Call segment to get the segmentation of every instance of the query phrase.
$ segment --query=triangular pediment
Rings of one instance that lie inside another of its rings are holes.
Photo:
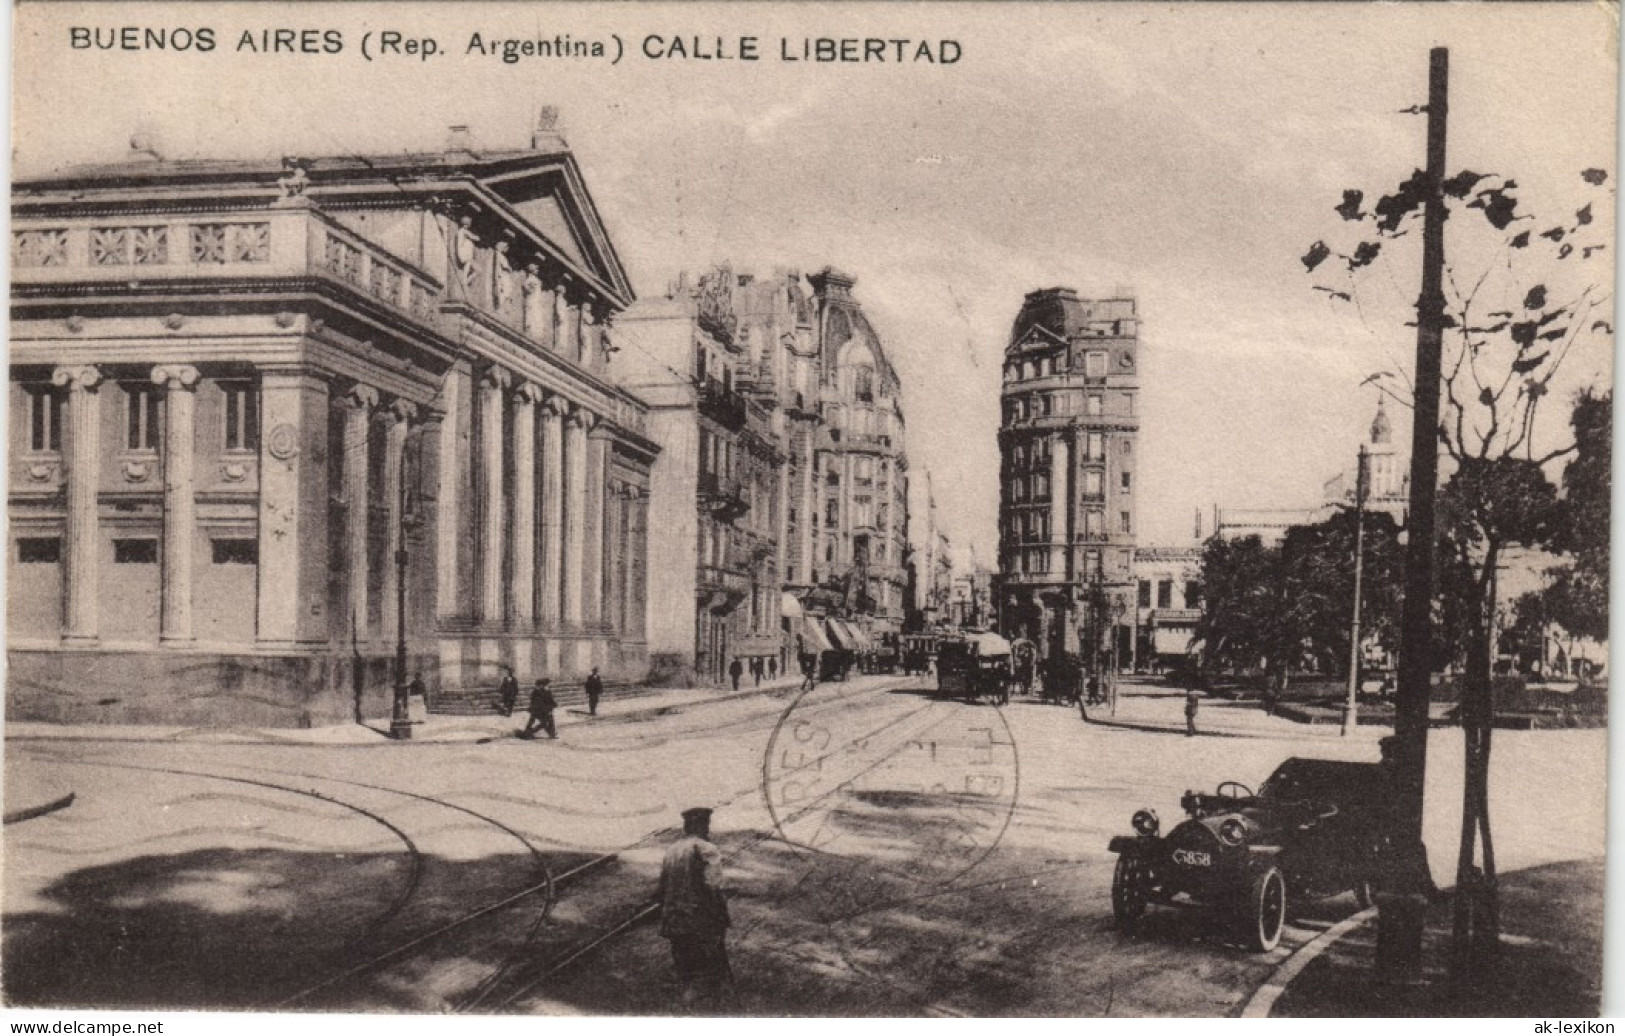
[[[1028,328],[1018,341],[1014,347],[1014,351],[1022,351],[1039,348],[1047,349],[1059,345],[1066,345],[1066,340],[1038,324],[1034,324]]]
[[[574,159],[567,151],[553,154],[525,152],[487,159],[473,170],[481,185],[502,199],[528,226],[548,241],[562,259],[630,299],[632,294],[628,276],[620,261]]]

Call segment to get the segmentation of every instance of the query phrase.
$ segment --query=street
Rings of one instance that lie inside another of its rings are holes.
[[[647,916],[661,854],[688,805],[711,805],[734,917],[729,942],[737,987],[725,1013],[869,1015],[1233,1015],[1292,950],[1356,909],[1351,894],[1301,906],[1279,949],[1264,955],[1240,950],[1202,914],[1156,910],[1131,938],[1111,922],[1109,840],[1142,805],[1177,823],[1179,793],[1234,778],[1254,786],[1288,755],[1374,760],[1378,727],[1350,737],[1212,703],[1205,736],[1082,723],[1076,710],[1019,699],[1003,708],[930,699],[919,680],[860,676],[804,694],[786,690],[567,722],[557,742],[499,738],[448,743],[324,745],[294,741],[15,739],[6,743],[7,808],[45,784],[76,792],[72,807],[5,828],[5,994],[11,1004],[553,1013],[671,1013],[677,991],[666,946]],[[1497,733],[1494,812],[1502,870],[1601,855],[1606,732]],[[1460,770],[1460,731],[1437,730],[1431,739],[1428,838],[1436,879],[1451,882]],[[1178,703],[1160,685],[1129,686],[1126,710],[1176,717]],[[1518,795],[1504,773],[1534,787],[1570,789],[1560,802]]]

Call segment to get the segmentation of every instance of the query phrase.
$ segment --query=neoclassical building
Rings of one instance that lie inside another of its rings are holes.
[[[543,122],[529,150],[478,151],[459,127],[439,153],[251,161],[172,161],[146,150],[118,163],[20,179],[13,188],[8,598],[8,716],[95,722],[314,724],[387,714],[401,622],[412,669],[423,672],[432,707],[495,682],[503,670],[576,679],[594,664],[623,679],[645,673],[647,494],[657,448],[646,434],[647,406],[610,379],[611,319],[633,300],[625,274],[566,144]]]
[[[1133,297],[1082,299],[1069,287],[1029,292],[1015,320],[1003,368],[999,571],[996,594],[1001,628],[1007,636],[1033,640],[1042,656],[1117,652],[1120,662],[1133,654],[1137,477],[1138,313]]]

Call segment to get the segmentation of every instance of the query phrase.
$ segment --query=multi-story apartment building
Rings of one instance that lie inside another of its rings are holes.
[[[1045,658],[1056,652],[1085,655],[1117,648],[1125,658],[1132,649],[1133,563],[1136,523],[1136,480],[1138,316],[1134,299],[1125,293],[1098,300],[1081,299],[1071,288],[1052,288],[1028,293],[1015,321],[1003,368],[999,579],[997,594],[1001,627],[1007,636],[1031,639]]]
[[[412,669],[423,672],[431,702],[468,685],[494,684],[503,670],[577,678],[595,664],[623,680],[644,675],[646,497],[657,448],[647,435],[645,404],[609,381],[609,321],[633,299],[627,278],[568,147],[544,122],[528,150],[478,151],[460,129],[441,152],[258,161],[169,161],[147,149],[115,164],[21,178],[13,185],[8,598],[8,715],[78,721],[298,725],[389,714],[400,624]]]
[[[749,280],[720,265],[692,281],[682,276],[665,297],[639,301],[617,324],[625,349],[619,365],[621,383],[649,403],[649,431],[665,451],[652,479],[651,590],[659,605],[650,617],[650,647],[659,681],[684,683],[691,677],[722,683],[734,659],[783,661],[781,636],[782,434],[773,398],[759,390],[759,367],[735,303]]]

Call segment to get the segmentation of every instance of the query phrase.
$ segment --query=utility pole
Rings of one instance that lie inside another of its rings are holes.
[[[1407,549],[1394,741],[1390,767],[1394,825],[1384,901],[1379,904],[1377,968],[1391,975],[1417,974],[1420,964],[1427,889],[1431,882],[1421,837],[1432,665],[1431,652],[1441,358],[1446,305],[1443,290],[1445,202],[1442,187],[1446,172],[1446,133],[1448,109],[1448,49],[1435,47],[1430,53],[1421,292],[1417,304],[1417,333]]]
[[[1354,553],[1354,576],[1348,692],[1341,732],[1342,736],[1348,736],[1358,724],[1358,692],[1359,686],[1362,582],[1363,562],[1363,518],[1367,484],[1367,449],[1363,442],[1358,451],[1356,479],[1356,504],[1355,508],[1356,534]]]

